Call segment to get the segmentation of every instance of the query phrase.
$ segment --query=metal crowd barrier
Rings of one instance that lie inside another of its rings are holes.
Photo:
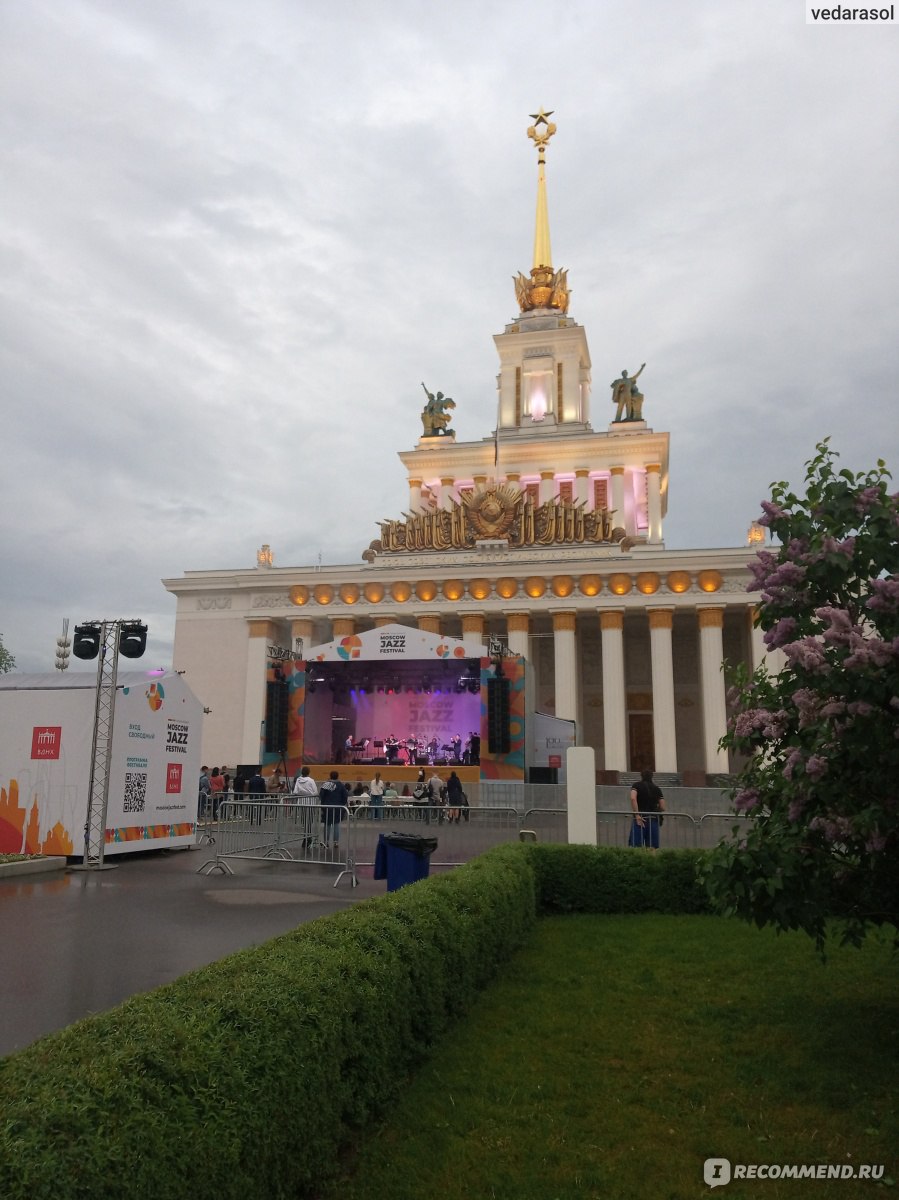
[[[381,807],[361,806],[355,809],[272,799],[255,801],[231,799],[221,801],[217,820],[206,826],[206,837],[215,854],[198,868],[198,873],[233,873],[230,863],[237,860],[272,861],[337,868],[335,888],[346,874],[357,887],[356,866],[373,866],[378,836],[396,826],[437,838],[438,845],[430,860],[433,867],[458,866],[497,845],[518,840],[522,833],[541,842],[567,843],[567,809],[532,807],[522,814],[516,806],[478,806],[451,809],[447,805],[425,806],[408,803],[391,803]],[[698,819],[687,813],[665,812],[659,841],[664,848],[711,848],[732,830],[747,825],[748,818],[726,813],[705,814]],[[598,844],[627,846],[632,824],[632,810],[596,810]]]
[[[666,848],[711,848],[732,833],[733,828],[742,828],[748,826],[749,818],[735,814],[715,813],[696,818],[690,814],[665,811],[664,823],[660,830],[660,844]],[[538,841],[562,844],[567,844],[567,808],[534,808],[526,810],[522,825],[536,834]],[[633,812],[629,810],[597,810],[597,841],[599,845],[627,845],[632,826]]]
[[[353,854],[352,826],[349,809],[336,806],[323,807],[317,799],[314,804],[302,804],[279,800],[261,801],[230,800],[221,802],[218,818],[213,827],[212,839],[216,856],[203,863],[197,873],[211,873],[216,870],[232,874],[230,860],[276,861],[330,866],[340,868],[334,886],[348,873],[354,887],[358,885]]]
[[[357,866],[373,866],[379,834],[393,832],[394,825],[402,826],[402,832],[414,832],[437,839],[438,845],[430,859],[431,867],[449,867],[463,864],[496,845],[518,840],[521,818],[517,809],[512,807],[488,807],[482,806],[454,809],[448,806],[423,806],[408,804],[386,806],[381,809],[362,808],[357,810],[351,819],[354,860]]]

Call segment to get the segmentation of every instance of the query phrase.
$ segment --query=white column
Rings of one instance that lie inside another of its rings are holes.
[[[626,519],[624,499],[624,466],[612,466],[611,471],[611,506],[613,510],[612,523],[613,528],[618,527],[626,528]]]
[[[268,661],[267,646],[274,637],[274,630],[269,620],[251,620],[248,624],[247,663],[245,679],[244,722],[240,761],[244,763],[255,763],[260,762],[266,702],[266,670]]]
[[[415,513],[420,511],[422,507],[421,489],[423,480],[410,478],[409,481],[409,511]]]
[[[575,637],[576,615],[574,611],[553,611],[555,683],[555,717],[577,722],[577,670],[575,650]]]
[[[729,768],[727,751],[718,748],[719,739],[726,733],[726,696],[723,669],[723,607],[697,609],[700,635],[700,666],[705,760],[707,773],[726,773]]]
[[[452,495],[454,487],[455,481],[453,477],[441,477],[438,501],[438,507],[441,509],[451,509]]]
[[[510,653],[530,660],[529,633],[529,614],[525,612],[509,612],[507,616],[507,644]]]
[[[592,747],[570,747],[566,752],[566,773],[568,844],[597,845],[595,752]]]
[[[673,609],[652,609],[648,610],[650,635],[653,699],[653,718],[655,770],[659,772],[674,773],[677,769],[672,643]]]
[[[647,507],[648,521],[648,539],[650,543],[660,543],[662,539],[661,488],[661,465],[657,463],[651,463],[646,466]]]
[[[541,505],[553,499],[555,492],[555,480],[553,471],[546,471],[542,470],[540,474],[539,497],[539,501]]]
[[[605,758],[605,770],[625,771],[627,766],[626,703],[623,634],[623,609],[600,612],[602,647],[603,707]]]
[[[465,649],[473,654],[481,655],[484,642],[484,631],[485,615],[482,611],[478,613],[467,613],[462,616],[462,639]]]
[[[592,507],[592,505],[588,505],[589,494],[589,479],[587,469],[577,469],[575,482],[574,497],[576,502],[587,507]]]

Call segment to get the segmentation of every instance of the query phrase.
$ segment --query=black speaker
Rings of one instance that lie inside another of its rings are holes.
[[[287,681],[281,679],[266,683],[265,753],[283,753],[287,747],[287,731],[289,706]]]
[[[491,754],[508,754],[511,747],[510,722],[510,681],[503,677],[488,679],[487,687],[488,749]]]

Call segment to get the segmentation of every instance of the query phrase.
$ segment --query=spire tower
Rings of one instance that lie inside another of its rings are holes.
[[[545,150],[557,127],[549,119],[553,114],[541,108],[537,114],[530,114],[534,124],[527,129],[527,136],[532,139],[538,152],[538,180],[533,262],[529,278],[520,273],[515,278],[516,295],[522,314],[538,308],[566,314],[568,309],[569,297],[567,282],[567,270],[557,272],[553,271],[545,172]]]

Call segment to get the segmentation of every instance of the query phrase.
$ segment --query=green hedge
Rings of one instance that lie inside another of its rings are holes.
[[[502,962],[525,940],[536,916],[532,873],[527,857],[510,845],[457,870],[309,924],[253,950],[241,952],[47,1038],[0,1062],[0,1195],[5,1200],[103,1200],[107,1197],[146,1197],[150,1200],[296,1197],[332,1170],[340,1144],[388,1102],[430,1045],[469,1004]]]
[[[104,1200],[108,1198],[274,1200],[308,1195],[333,1169],[339,1149],[384,1108],[436,1039],[467,1008],[501,964],[527,939],[538,907],[546,912],[705,912],[705,898],[695,881],[696,853],[517,844],[498,848],[463,867],[309,924],[253,950],[241,952],[49,1037],[0,1062],[0,1196],[5,1200]]]
[[[600,914],[642,913],[691,914],[712,912],[711,904],[697,876],[697,867],[705,852],[689,850],[664,850],[656,852],[623,848],[537,844],[528,847],[534,868],[538,906],[540,913],[580,912]]]

